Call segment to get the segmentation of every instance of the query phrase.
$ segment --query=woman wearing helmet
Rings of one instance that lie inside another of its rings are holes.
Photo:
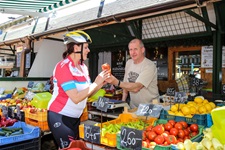
[[[66,50],[63,54],[63,60],[57,63],[53,72],[53,79],[54,87],[52,97],[48,105],[48,125],[59,148],[65,148],[69,145],[71,140],[75,140],[79,139],[79,133],[80,117],[86,105],[87,99],[89,97],[97,91],[103,86],[105,80],[108,76],[109,72],[107,71],[103,71],[98,75],[93,83],[91,83],[87,66],[83,62],[83,60],[86,60],[89,52],[88,44],[92,42],[90,36],[86,33],[82,31],[78,30],[67,33],[64,37],[64,44],[66,44]]]

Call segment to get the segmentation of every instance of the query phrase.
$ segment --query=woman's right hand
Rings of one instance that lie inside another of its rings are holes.
[[[102,85],[101,84],[103,85],[104,81],[108,78],[110,77],[110,70],[105,70],[101,72],[100,72],[97,77],[96,77],[94,82],[98,85]]]

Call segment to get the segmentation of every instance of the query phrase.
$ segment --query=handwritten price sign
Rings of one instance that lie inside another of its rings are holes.
[[[97,103],[97,108],[96,106],[97,109],[102,111],[107,112],[109,100],[109,98],[101,97],[99,97]]]
[[[90,142],[93,143],[100,144],[100,127],[91,125],[86,125],[85,123],[84,128],[84,138],[85,140]]]
[[[177,103],[184,103],[187,99],[186,93],[184,92],[176,92],[175,94],[175,98],[174,102]]]
[[[139,104],[138,110],[137,110],[136,114],[139,116],[149,116],[158,118],[163,107],[161,106],[163,105],[151,104]]]
[[[121,127],[121,131],[120,135],[121,139],[120,141],[121,147],[128,148],[135,150],[141,150],[142,148],[142,130],[138,130],[125,127]]]
[[[167,88],[167,90],[166,95],[170,96],[174,96],[175,94],[175,88],[173,87],[169,87],[171,88]]]

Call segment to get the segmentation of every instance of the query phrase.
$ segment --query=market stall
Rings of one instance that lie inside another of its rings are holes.
[[[177,92],[172,88],[168,89],[166,94],[160,96],[161,103],[155,101],[151,104],[140,104],[138,108],[134,109],[130,109],[129,105],[119,99],[113,99],[123,93],[118,89],[110,89],[106,88],[100,90],[93,96],[88,99],[87,105],[81,117],[81,124],[79,127],[79,133],[81,140],[72,142],[68,148],[95,149],[118,149],[122,150],[133,149],[140,149],[144,150],[151,149],[163,149],[167,150],[190,149],[224,149],[225,142],[221,130],[224,130],[224,121],[222,116],[225,110],[224,106],[224,99],[211,101],[200,95],[190,96],[190,93],[182,92]],[[51,97],[49,82],[45,84],[39,83],[31,83],[25,87],[19,87],[12,90],[2,90],[0,99],[1,113],[0,144],[0,149],[12,149],[17,146],[26,147],[30,145],[30,149],[41,149],[41,139],[51,135],[47,122],[47,105]]]

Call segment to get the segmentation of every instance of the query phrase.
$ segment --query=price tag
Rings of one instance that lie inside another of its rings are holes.
[[[191,78],[190,82],[191,81],[190,85],[191,83],[191,86],[195,87],[199,87],[199,86],[203,85],[203,80],[196,78]]]
[[[5,90],[5,88],[0,88],[0,94],[3,94]]]
[[[50,91],[50,89],[51,85],[50,80],[48,80],[45,85],[44,90],[45,91]]]
[[[138,109],[136,113],[138,116],[149,116],[153,117],[158,118],[163,107],[162,105],[152,104],[139,104]]]
[[[222,87],[222,94],[224,94],[225,96],[225,84],[223,84]]]
[[[26,99],[31,101],[35,95],[36,94],[30,91],[26,92],[26,95],[23,97]]]
[[[142,148],[142,130],[138,130],[125,127],[122,126],[121,129],[120,136],[121,140],[120,138],[120,143],[121,147],[126,148],[128,148],[134,150],[141,150]]]
[[[97,103],[96,104],[97,108],[96,106],[97,109],[102,111],[107,112],[109,100],[109,98],[101,97],[99,97]]]
[[[89,125],[84,124],[84,138],[85,140],[90,142],[93,143],[100,144],[100,127],[97,126]]]
[[[167,90],[166,95],[170,96],[174,96],[175,94],[175,88],[174,87],[171,87],[167,88]]]
[[[2,109],[2,113],[4,117],[8,118],[8,107],[3,105],[1,109]]]
[[[17,116],[19,119],[20,121],[21,119],[21,115],[20,106],[18,105],[16,105],[17,112]]]
[[[34,82],[33,81],[29,81],[27,86],[28,90],[30,87],[30,89],[33,88],[34,84]]]
[[[184,103],[187,99],[186,93],[184,92],[177,92],[176,91],[175,96],[174,102],[177,103]]]

